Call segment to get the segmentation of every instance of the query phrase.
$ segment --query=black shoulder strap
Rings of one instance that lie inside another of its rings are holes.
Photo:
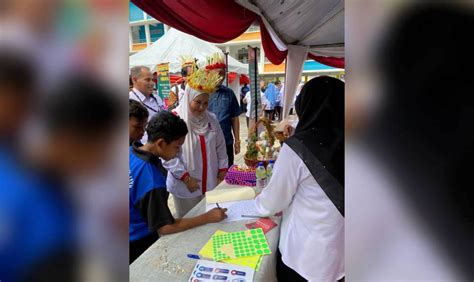
[[[284,143],[292,148],[295,152],[303,161],[310,172],[321,187],[324,192],[341,214],[344,218],[344,187],[330,174],[328,170],[326,170],[319,160],[313,155],[303,143],[303,142],[298,139],[294,138],[288,138]]]
[[[152,108],[145,104],[135,92],[133,89],[131,90],[141,104],[150,110],[156,113],[158,112],[158,111]],[[152,94],[151,96],[152,98],[156,100],[156,99]]]

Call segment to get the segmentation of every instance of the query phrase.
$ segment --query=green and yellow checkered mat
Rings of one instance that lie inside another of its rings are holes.
[[[260,267],[261,263],[263,259],[263,255],[257,255],[259,254],[251,256],[225,259],[219,260],[222,262],[237,265],[247,266],[252,268],[256,271],[258,271]],[[199,256],[200,255],[204,258],[210,259],[214,259],[213,250],[213,238],[218,235],[230,234],[220,230],[217,230],[210,239],[199,252]]]
[[[250,256],[270,254],[271,251],[262,228],[243,231],[235,232],[218,235],[213,236],[213,259],[217,261],[224,259],[246,257]]]

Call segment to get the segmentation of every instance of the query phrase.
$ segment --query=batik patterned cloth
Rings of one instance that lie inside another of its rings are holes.
[[[232,165],[229,169],[226,175],[225,180],[228,184],[234,185],[251,186],[256,186],[256,173],[255,168],[244,168],[240,167],[237,165]]]

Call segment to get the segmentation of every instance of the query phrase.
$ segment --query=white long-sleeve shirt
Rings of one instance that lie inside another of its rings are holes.
[[[250,118],[251,106],[252,101],[251,97],[251,93],[249,90],[245,95],[244,99],[243,99],[244,101],[247,105],[246,117]],[[261,97],[262,104],[265,98],[263,92],[260,92],[261,96]]]
[[[256,199],[256,208],[259,213],[264,216],[272,215],[277,212],[283,211],[280,235],[279,247],[283,262],[307,280],[312,281],[335,281],[341,279],[344,275],[344,219],[337,209],[323,191],[299,156],[288,146],[284,144],[274,167],[272,177],[267,185]]]
[[[135,100],[145,105],[145,107],[147,110],[149,114],[148,119],[149,122],[153,116],[157,113],[163,110],[164,110],[164,106],[163,102],[159,96],[153,94],[148,97],[147,97],[137,89],[133,88],[129,93],[129,99]],[[140,143],[144,144],[146,143],[148,138],[147,135],[146,131],[145,131]]]
[[[210,118],[215,119],[208,125],[216,128],[212,128],[203,136],[197,136],[193,142],[193,147],[192,151],[194,155],[195,167],[193,171],[188,171],[188,161],[183,157],[186,155],[181,152],[178,157],[168,161],[163,162],[163,166],[168,170],[167,183],[167,188],[170,193],[180,198],[193,198],[202,195],[207,191],[213,190],[217,185],[217,176],[219,171],[228,170],[228,160],[224,135],[214,114],[210,114]],[[199,183],[200,189],[192,193],[188,189],[182,180],[188,174],[192,177],[201,181]]]

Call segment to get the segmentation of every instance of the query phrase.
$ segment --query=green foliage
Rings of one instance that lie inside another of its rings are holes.
[[[247,151],[245,155],[246,158],[254,160],[257,159],[258,154],[258,150],[256,146],[257,138],[256,134],[254,133],[252,133],[249,137],[249,141],[247,147]]]

